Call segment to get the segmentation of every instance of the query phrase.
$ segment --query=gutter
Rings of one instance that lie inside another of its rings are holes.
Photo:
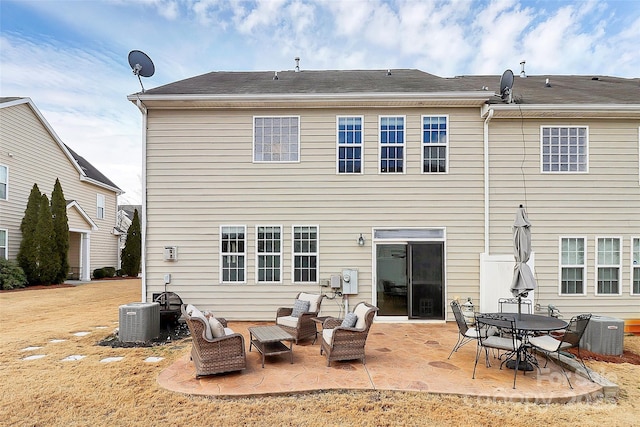
[[[494,115],[494,109],[490,108],[486,114],[483,127],[483,136],[484,168],[484,252],[487,256],[489,253],[489,228],[490,224],[489,217],[490,212],[489,205],[490,207],[489,198],[489,127],[489,123]]]
[[[141,302],[146,302],[147,289],[146,282],[146,253],[147,217],[147,205],[146,158],[147,125],[147,116],[148,112],[146,107],[142,101],[138,98],[135,104],[142,113],[142,178],[143,182],[142,195],[142,221],[141,228],[142,232],[141,239],[141,250],[142,248],[141,265],[142,274],[141,283]]]

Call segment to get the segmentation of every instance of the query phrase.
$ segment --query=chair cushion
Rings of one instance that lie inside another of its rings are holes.
[[[234,334],[234,331],[230,328],[224,328],[225,337],[226,336],[228,336]]]
[[[298,324],[299,319],[298,317],[288,316],[281,316],[283,317],[279,317],[275,320],[277,325],[287,326],[292,328],[296,328]]]
[[[309,301],[310,304],[307,311],[309,312],[313,312],[314,313],[318,311],[319,302],[321,297],[321,295],[316,294],[312,294],[301,292],[298,297],[299,300],[308,301]]]
[[[296,318],[305,313],[309,311],[310,304],[311,303],[307,300],[296,299],[294,303],[293,310],[291,316]]]
[[[223,325],[213,316],[209,318],[209,327],[210,327],[213,338],[219,338],[225,336],[225,329]]]
[[[327,344],[331,344],[332,336],[334,332],[334,329],[323,329],[322,334],[323,339]]]
[[[209,340],[213,339],[212,332],[208,320],[202,312],[193,305],[187,305],[187,314],[194,318],[198,318],[203,322],[204,326],[204,332],[205,338],[209,339]],[[189,307],[191,309],[189,312]]]
[[[481,341],[484,346],[499,349],[510,351],[511,350],[515,350],[513,340],[512,338],[508,338],[497,336],[491,336]],[[515,346],[519,348],[521,344],[521,340],[516,340]]]
[[[341,325],[343,327],[347,327],[351,328],[355,326],[358,319],[358,317],[353,313],[347,313]]]
[[[551,352],[557,351],[559,348],[562,349],[572,346],[568,343],[562,343],[558,340],[548,335],[541,335],[543,336],[532,337],[528,340],[532,345],[546,351]]]
[[[366,326],[366,314],[369,310],[369,306],[368,308],[365,304],[358,304],[353,313],[357,316],[357,321],[354,327],[358,329],[364,329]]]

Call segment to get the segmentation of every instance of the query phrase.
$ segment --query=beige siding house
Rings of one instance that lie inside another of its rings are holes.
[[[498,96],[500,76],[441,78],[417,70],[303,71],[275,72],[214,72],[128,96],[143,113],[145,171],[143,301],[165,290],[176,292],[185,300],[233,320],[272,320],[278,306],[290,305],[298,291],[325,293],[322,315],[339,315],[361,300],[379,306],[378,319],[440,322],[451,319],[449,300],[470,298],[480,311],[496,311],[499,297],[509,297],[513,269],[512,226],[518,205],[525,205],[532,223],[533,247],[532,265],[539,287],[529,296],[542,314],[549,303],[558,306],[565,317],[584,311],[625,318],[640,317],[640,125],[639,80],[604,77],[551,77],[551,85],[544,85],[548,76],[516,78],[510,102]]]
[[[57,177],[60,181],[67,203],[67,211],[70,236],[69,263],[71,268],[70,277],[75,279],[90,280],[93,269],[108,266],[117,267],[119,258],[118,237],[114,232],[117,198],[122,192],[116,185],[61,141],[31,100],[27,98],[0,98],[0,244],[4,249],[4,256],[9,259],[15,259],[19,249],[21,240],[20,224],[24,215],[29,195],[34,183],[50,198]]]

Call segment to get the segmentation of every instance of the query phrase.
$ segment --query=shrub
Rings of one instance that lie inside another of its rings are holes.
[[[123,269],[120,269],[116,270],[116,276],[120,277],[124,277],[125,275],[125,271]]]
[[[121,253],[121,260],[122,268],[125,272],[127,276],[136,277],[140,271],[141,263],[141,230],[139,216],[137,209],[135,209],[133,218],[128,230],[125,245]]]
[[[93,278],[96,279],[101,279],[105,277],[106,275],[106,274],[103,268],[98,268],[93,271]]]
[[[114,277],[116,273],[116,269],[113,267],[103,267],[102,270],[104,271],[105,275],[104,277],[108,277],[109,278]]]
[[[23,288],[26,286],[27,282],[26,276],[22,268],[12,261],[0,259],[0,288],[4,290]]]

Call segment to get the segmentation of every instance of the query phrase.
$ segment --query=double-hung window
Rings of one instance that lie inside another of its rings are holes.
[[[621,239],[614,237],[602,237],[597,238],[596,249],[596,295],[617,295],[621,294],[620,278],[622,265],[621,264],[622,259],[621,252]]]
[[[105,196],[101,194],[98,194],[96,199],[97,203],[97,211],[96,215],[98,219],[104,219],[105,217]]]
[[[0,165],[0,200],[7,200],[8,198],[8,167],[3,165]]]
[[[220,242],[221,252],[221,275],[223,283],[241,283],[245,282],[246,272],[246,226],[230,226],[221,226]]]
[[[448,116],[422,116],[422,173],[446,173],[448,170]]]
[[[586,260],[585,247],[585,238],[581,237],[562,237],[560,241],[560,295],[586,295],[586,290],[585,283],[586,271],[585,258]]]
[[[631,290],[631,294],[636,295],[640,295],[640,237],[632,238],[632,273],[631,277],[632,279]]]
[[[380,173],[403,173],[405,160],[405,116],[381,116],[379,120],[380,164]]]
[[[282,282],[282,270],[281,266],[282,254],[282,226],[258,226],[256,239],[257,249],[257,283]]]
[[[353,117],[338,117],[337,120],[337,165],[338,173],[342,174],[353,173],[362,173],[363,126],[363,118],[358,116]]]
[[[553,127],[541,126],[541,166],[542,172],[588,172],[588,128],[583,126],[575,126]]]
[[[300,149],[299,124],[300,120],[298,116],[280,116],[276,117],[254,117],[254,137],[253,152],[254,162],[298,162]]]
[[[293,283],[317,283],[318,279],[318,226],[293,226]]]
[[[0,229],[0,259],[8,259],[8,233],[6,229]]]

